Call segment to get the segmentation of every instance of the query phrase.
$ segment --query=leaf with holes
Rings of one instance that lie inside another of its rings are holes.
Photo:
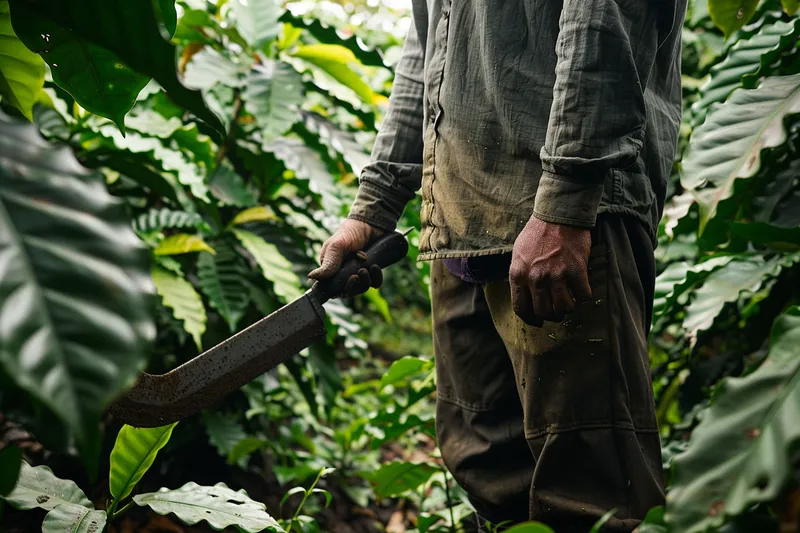
[[[231,7],[237,28],[240,34],[250,46],[257,50],[261,50],[268,43],[276,38],[280,32],[281,26],[279,19],[283,11],[277,0],[231,0]]]
[[[118,434],[110,456],[109,489],[113,498],[118,502],[126,498],[152,465],[158,453],[168,442],[177,423],[155,428],[137,428],[125,425]]]
[[[709,6],[709,12],[712,20],[717,27],[722,30],[726,37],[730,35],[743,26],[753,17],[760,0],[708,0]]]
[[[696,197],[700,208],[700,233],[716,214],[719,204],[733,195],[735,180],[751,178],[761,167],[761,150],[782,145],[787,137],[785,122],[800,113],[800,74],[792,76],[768,77],[756,89],[735,91],[726,103],[715,109],[708,117],[705,123],[696,129],[682,161],[681,184]]]
[[[300,119],[299,109],[304,99],[303,84],[301,76],[288,64],[272,60],[267,60],[261,65],[254,66],[245,79],[245,85],[242,95],[245,109],[255,117],[260,131],[265,142],[280,136],[284,133],[296,122]]]
[[[50,468],[46,466],[33,467],[24,461],[21,466],[18,482],[15,488],[5,499],[14,509],[27,510],[39,508],[49,511],[61,505],[75,506],[87,509],[94,509],[93,504],[73,481],[59,478],[55,476]]]
[[[374,103],[375,95],[370,87],[364,80],[362,75],[353,70],[353,65],[358,65],[358,61],[354,53],[346,47],[336,44],[313,44],[301,46],[293,52],[293,56],[301,59],[323,71],[350,89],[364,102],[368,104]]]
[[[23,43],[18,39],[12,27],[8,0],[0,0],[0,49],[4,50],[0,56],[0,96],[23,114],[29,121],[33,120],[32,110],[38,96],[44,85],[45,71],[44,61],[34,53],[27,49]]]
[[[104,530],[108,517],[106,512],[102,510],[94,510],[72,505],[60,505],[47,514],[42,524],[42,533],[100,533]]]
[[[233,491],[221,482],[212,487],[202,486],[190,482],[176,490],[161,489],[157,492],[133,496],[134,502],[140,506],[148,506],[157,513],[162,515],[173,514],[185,524],[192,525],[205,521],[215,530],[221,530],[227,527],[234,526],[248,533],[252,533],[268,530],[279,533],[284,531],[276,521],[267,513],[264,505],[249,498],[245,491]]]
[[[267,242],[256,234],[240,229],[234,229],[234,233],[244,247],[253,257],[260,268],[265,278],[273,284],[273,291],[285,302],[290,302],[300,297],[303,293],[302,285],[296,274],[293,272],[291,263],[283,256],[273,244]]]
[[[738,515],[758,503],[773,501],[791,480],[793,454],[800,443],[800,413],[797,408],[800,403],[800,358],[796,349],[800,344],[800,307],[793,307],[775,321],[771,334],[769,356],[756,371],[742,378],[729,378],[721,384],[710,407],[692,435],[688,450],[674,458],[673,484],[667,500],[666,520],[674,530],[689,533],[702,532],[718,528],[730,517]]]
[[[0,300],[0,364],[17,385],[53,411],[76,436],[81,446],[90,444],[90,435],[95,435],[101,415],[110,401],[143,371],[155,333],[152,314],[153,286],[149,276],[148,254],[133,230],[122,203],[109,194],[101,176],[81,168],[68,148],[53,146],[41,138],[33,125],[17,123],[0,113]]]
[[[218,311],[228,325],[232,334],[236,331],[238,323],[244,315],[250,302],[249,291],[246,283],[248,272],[247,266],[243,258],[235,250],[232,243],[227,236],[214,241],[216,254],[201,253],[198,259],[197,268],[197,275],[200,289],[208,299],[211,307]]]
[[[173,310],[174,317],[182,322],[184,330],[191,335],[198,349],[202,350],[202,336],[206,329],[206,312],[201,298],[192,285],[184,279],[163,268],[157,267],[152,270],[152,277],[158,292],[162,299],[165,306]]]
[[[800,36],[800,18],[788,22],[780,21],[764,24],[756,34],[747,39],[737,41],[731,48],[726,58],[711,69],[709,80],[701,89],[702,98],[692,105],[693,118],[692,122],[696,125],[702,123],[713,104],[725,101],[734,90],[740,87],[753,88],[775,58],[783,51],[794,46]]]
[[[41,54],[50,65],[55,81],[74,95],[80,94],[79,103],[88,110],[111,118],[123,129],[123,116],[130,108],[139,92],[151,78],[155,79],[176,104],[189,111],[221,133],[224,129],[220,121],[206,106],[199,92],[188,89],[178,81],[174,46],[164,38],[158,12],[153,2],[129,2],[122,0],[10,0],[13,26],[18,35],[28,48]]]
[[[368,480],[372,482],[377,498],[385,498],[399,495],[407,491],[415,489],[428,481],[432,475],[438,471],[434,466],[423,463],[394,461],[383,465],[376,471],[364,475]]]

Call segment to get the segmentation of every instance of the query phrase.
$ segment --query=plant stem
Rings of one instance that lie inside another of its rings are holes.
[[[131,500],[121,508],[117,511],[113,512],[114,513],[109,512],[110,518],[113,521],[124,513],[131,507],[132,507],[134,503],[133,500]]]
[[[456,529],[455,519],[454,521],[453,505],[451,499],[447,469],[443,467],[444,481],[445,481],[444,485],[449,513],[450,515],[451,524],[450,526],[451,532],[455,533]]]

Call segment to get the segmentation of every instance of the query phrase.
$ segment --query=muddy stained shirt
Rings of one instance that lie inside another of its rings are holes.
[[[506,253],[532,214],[548,222],[593,227],[598,212],[627,213],[642,221],[654,241],[676,145],[681,115],[680,58],[681,22],[687,9],[685,0],[413,0],[413,20],[396,74],[388,112],[377,136],[370,163],[360,175],[358,195],[349,215],[384,229],[393,229],[407,202],[422,189],[420,260]]]

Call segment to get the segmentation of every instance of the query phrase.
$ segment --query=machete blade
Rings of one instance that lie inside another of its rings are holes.
[[[225,396],[273,368],[325,336],[324,311],[313,289],[306,292],[303,296],[173,370],[161,375],[143,374],[128,393],[109,407],[110,412],[123,423],[137,427],[156,427],[170,424],[212,405]]]

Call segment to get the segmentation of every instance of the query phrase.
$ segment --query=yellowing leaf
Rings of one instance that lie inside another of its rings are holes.
[[[195,252],[206,251],[215,255],[214,249],[209,246],[201,237],[194,235],[180,233],[166,237],[154,250],[155,255],[176,255]]]
[[[268,206],[258,206],[246,209],[238,213],[231,222],[231,225],[242,225],[251,222],[270,220],[276,220],[277,217],[273,210]]]
[[[354,64],[359,64],[357,59],[353,52],[344,46],[327,44],[303,45],[291,55],[302,59],[316,66],[352,90],[366,103],[373,103],[374,93],[368,84],[364,81],[362,76],[350,67]]]

